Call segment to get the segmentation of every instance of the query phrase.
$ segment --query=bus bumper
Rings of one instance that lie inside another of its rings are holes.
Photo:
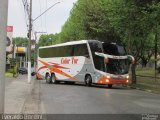
[[[97,84],[105,84],[103,85],[110,84],[126,84],[126,86],[129,82],[129,80],[127,79],[116,79],[108,78],[104,76],[102,76],[97,82]]]

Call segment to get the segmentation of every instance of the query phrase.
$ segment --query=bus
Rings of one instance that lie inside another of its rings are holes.
[[[126,53],[125,48],[121,45],[115,43],[111,43],[103,42],[96,40],[82,40],[80,41],[73,41],[55,45],[49,46],[40,47],[38,53],[38,64],[37,73],[36,75],[37,79],[45,79],[47,83],[57,83],[61,81],[66,81],[74,83],[77,82],[84,82],[87,86],[91,86],[93,84],[97,84],[106,85],[110,88],[115,84],[125,84],[125,85],[129,83],[129,73],[128,75],[130,64],[134,62],[134,58],[130,55],[126,55]]]

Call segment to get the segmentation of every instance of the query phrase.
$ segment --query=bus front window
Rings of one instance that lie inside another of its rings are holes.
[[[106,72],[112,74],[116,74],[120,75],[124,74],[128,74],[129,68],[129,64],[128,59],[112,59],[110,58],[108,63],[104,64],[106,65]]]
[[[105,63],[106,68],[106,72],[112,74],[116,74],[120,75],[124,74],[128,74],[129,68],[129,62],[128,58],[122,59],[115,59],[114,57],[112,58],[113,57],[109,58],[108,59],[109,62]],[[103,43],[103,50],[104,54],[106,54],[112,56],[122,56],[126,55],[126,53],[124,47],[116,44],[108,43]]]

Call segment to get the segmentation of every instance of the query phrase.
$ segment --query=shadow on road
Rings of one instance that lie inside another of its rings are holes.
[[[90,86],[90,88],[94,88],[107,89],[121,90],[127,90],[132,88],[125,87],[127,86],[117,85],[113,85],[112,89],[111,87],[110,89],[107,85],[103,85],[93,84],[94,85]],[[63,82],[63,81],[57,84],[54,84],[55,85],[63,85],[67,86],[65,85],[69,86],[73,86],[84,87],[89,87],[87,86],[83,83],[77,82],[73,84],[74,83],[67,82]],[[49,84],[44,81],[40,83],[43,84],[53,85],[53,84]]]

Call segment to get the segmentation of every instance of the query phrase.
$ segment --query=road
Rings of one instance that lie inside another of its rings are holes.
[[[44,81],[41,81],[36,83],[40,85],[41,107],[42,113],[53,114],[134,114],[155,113],[160,113],[160,95],[138,90],[127,88],[119,86],[115,86],[111,89],[103,86],[85,87],[87,86],[80,84],[71,85],[63,83],[57,84],[48,84]]]

